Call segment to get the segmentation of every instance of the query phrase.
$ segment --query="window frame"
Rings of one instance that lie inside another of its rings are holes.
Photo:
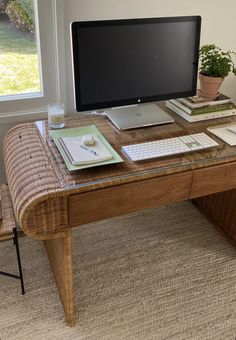
[[[35,4],[36,32],[37,38],[39,62],[41,63],[40,71],[42,92],[40,93],[26,94],[0,97],[0,122],[6,123],[21,119],[23,120],[32,118],[45,117],[46,113],[46,107],[48,103],[59,102],[63,102],[65,105],[65,90],[63,90],[63,86],[65,77],[64,62],[63,54],[64,56],[64,14],[63,16],[64,10],[63,0],[34,0]]]

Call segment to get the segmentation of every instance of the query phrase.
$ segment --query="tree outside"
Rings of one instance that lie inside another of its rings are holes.
[[[40,92],[39,64],[35,34],[35,30],[34,11],[33,0],[0,0],[0,96],[13,95]]]

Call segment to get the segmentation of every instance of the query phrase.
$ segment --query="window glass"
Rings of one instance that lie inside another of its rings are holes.
[[[22,94],[31,96],[34,94],[38,94],[42,91],[40,75],[40,66],[36,37],[35,13],[34,0],[1,0],[0,3],[0,98],[4,96],[20,95]]]
[[[41,118],[47,115],[47,104],[58,102],[65,102],[61,97],[65,94],[64,81],[65,77],[64,62],[64,38],[63,23],[64,7],[63,0],[0,0],[0,75],[0,114],[1,122],[16,121],[27,118],[34,119],[33,115]],[[18,22],[18,16],[16,24],[10,23],[8,7],[11,2],[27,5],[28,10],[32,19],[26,31],[15,26]],[[3,55],[7,53],[13,53],[15,59],[11,62],[9,57]],[[12,44],[12,34],[17,34],[17,37]]]

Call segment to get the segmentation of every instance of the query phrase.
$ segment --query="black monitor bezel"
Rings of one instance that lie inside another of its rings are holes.
[[[201,26],[201,16],[195,15],[197,16],[186,16],[170,17],[152,18],[130,19],[104,20],[94,21],[78,21],[71,23],[71,35],[73,76],[74,86],[75,107],[78,112],[85,111],[97,110],[114,107],[146,103],[154,102],[176,98],[192,96],[196,94],[197,76],[198,72],[199,50]],[[144,24],[147,23],[164,23],[167,22],[196,22],[195,49],[194,63],[193,64],[195,68],[195,72],[193,72],[192,89],[188,91],[169,94],[131,98],[88,104],[82,104],[81,99],[80,83],[79,60],[79,44],[78,40],[77,29],[81,27],[99,27],[103,26],[126,25]]]

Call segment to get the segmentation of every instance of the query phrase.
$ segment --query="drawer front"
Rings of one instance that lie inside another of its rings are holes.
[[[192,172],[187,173],[178,174],[125,184],[73,195],[69,196],[69,225],[74,226],[100,220],[133,212],[141,209],[156,207],[164,204],[187,199],[189,198],[192,176]]]
[[[197,170],[193,172],[193,180],[191,193],[190,198],[200,197],[214,193],[225,191],[236,188],[236,163],[228,163],[228,164],[216,166],[210,168]]]

